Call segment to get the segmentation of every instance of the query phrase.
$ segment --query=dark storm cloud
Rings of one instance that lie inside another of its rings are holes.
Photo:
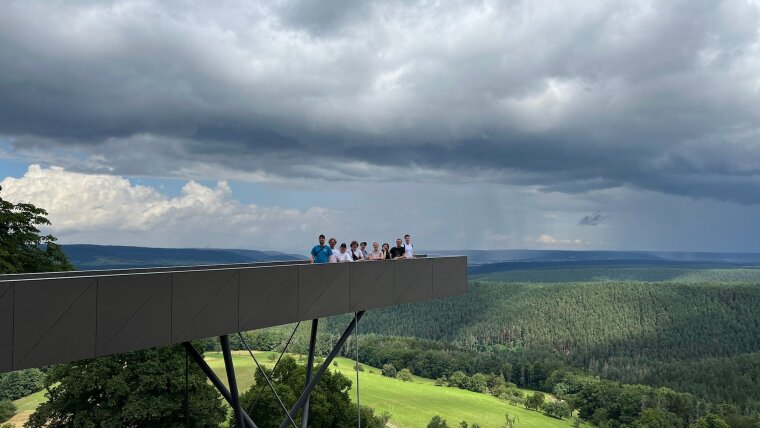
[[[582,226],[597,226],[604,221],[606,217],[599,212],[595,212],[585,216],[580,220],[578,224]]]
[[[137,175],[180,175],[202,164],[221,175],[255,171],[286,178],[369,178],[381,180],[483,180],[535,186],[546,192],[579,193],[627,185],[666,193],[754,204],[760,202],[760,84],[759,17],[757,4],[743,1],[601,2],[562,3],[529,1],[508,3],[340,2],[296,1],[276,4],[231,1],[212,7],[189,8],[181,2],[9,2],[0,15],[0,130],[18,150],[77,151],[69,168]]]

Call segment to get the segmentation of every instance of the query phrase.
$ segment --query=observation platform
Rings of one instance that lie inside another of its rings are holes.
[[[464,256],[449,257],[424,257],[415,259],[332,264],[310,264],[306,261],[115,270],[60,272],[55,273],[0,275],[0,372],[67,362],[153,347],[184,343],[194,340],[244,331],[436,298],[465,294],[467,290],[467,262]]]

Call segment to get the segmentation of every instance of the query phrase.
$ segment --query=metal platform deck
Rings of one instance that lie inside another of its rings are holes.
[[[315,265],[304,262],[284,262],[98,271],[84,271],[37,274],[0,275],[0,372],[77,360],[171,344],[243,331],[406,303],[463,294],[467,291],[467,257],[456,257],[432,257],[407,260]]]

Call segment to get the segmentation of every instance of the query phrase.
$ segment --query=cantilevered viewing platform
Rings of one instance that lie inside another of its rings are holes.
[[[467,293],[466,257],[425,257],[417,259],[317,265],[297,261],[225,265],[7,275],[0,275],[0,372],[67,362],[153,347],[184,343],[198,339],[330,316]]]

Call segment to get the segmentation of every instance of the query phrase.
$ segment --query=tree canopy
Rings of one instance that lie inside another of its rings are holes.
[[[185,422],[185,351],[178,346],[158,348],[102,357],[55,366],[48,371],[45,381],[48,401],[40,405],[30,418],[26,426],[31,428],[72,426],[89,427],[160,427],[183,426]],[[197,366],[190,360],[188,376],[189,412],[192,427],[217,427],[224,420],[225,412],[220,397]]]
[[[59,246],[55,243],[56,238],[50,234],[42,235],[38,227],[52,224],[46,217],[47,211],[28,203],[13,203],[0,198],[0,273],[18,273],[60,271],[73,270],[73,267]]]
[[[321,378],[312,392],[310,400],[309,425],[317,427],[347,428],[357,426],[357,406],[352,403],[348,393],[352,384],[348,378],[340,373],[327,370]],[[271,370],[265,369],[283,403],[294,403],[303,389],[306,376],[306,366],[297,364],[291,356],[285,356],[278,365],[273,375]],[[259,427],[279,426],[285,415],[270,388],[266,387],[250,415]],[[258,370],[255,376],[255,384],[248,391],[241,395],[241,404],[246,411],[250,410],[262,386],[267,383]],[[361,406],[361,426],[369,428],[383,428],[388,418],[375,416],[372,408]],[[230,419],[230,427],[236,426],[235,421]],[[295,420],[300,426],[300,415]]]

